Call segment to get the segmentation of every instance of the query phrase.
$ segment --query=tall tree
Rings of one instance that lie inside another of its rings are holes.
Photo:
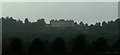
[[[30,23],[28,19],[29,18],[25,18],[24,22],[26,23],[24,24],[29,24]]]
[[[120,52],[120,37],[115,44],[113,46],[114,50],[112,51]]]
[[[38,38],[37,38],[33,40],[30,46],[29,52],[34,53],[42,53],[43,51],[43,45],[42,41]]]
[[[9,50],[11,53],[21,53],[22,51],[23,45],[22,44],[22,40],[17,38],[14,38],[10,45]]]
[[[93,42],[93,50],[99,52],[107,52],[108,50],[108,48],[107,39],[106,39],[102,37],[98,38],[99,39],[95,42]]]
[[[82,53],[83,52],[84,53],[86,51],[87,47],[86,41],[85,37],[87,37],[83,34],[79,34],[75,40],[74,39],[73,47],[72,48],[73,52],[78,52]]]
[[[65,40],[60,37],[56,38],[53,42],[51,47],[53,52],[58,52],[56,53],[64,52],[66,50],[65,41]]]

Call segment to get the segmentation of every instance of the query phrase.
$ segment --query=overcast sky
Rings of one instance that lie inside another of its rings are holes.
[[[118,2],[120,0],[2,0],[0,1],[7,2]]]
[[[11,16],[18,20],[19,19],[24,20],[25,18],[29,18],[30,21],[35,22],[37,19],[44,18],[47,23],[50,23],[48,22],[52,19],[62,19],[60,18],[68,19],[72,19],[79,23],[81,21],[82,21],[85,23],[93,24],[91,23],[106,21],[113,20],[117,19],[118,15],[118,3],[116,2],[6,2],[2,3],[2,14],[4,17],[7,16]]]

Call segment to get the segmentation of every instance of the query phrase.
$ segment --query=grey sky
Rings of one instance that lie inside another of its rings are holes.
[[[2,0],[2,2],[118,2],[120,0]]]
[[[0,18],[2,15],[2,3],[0,1]]]
[[[19,19],[24,20],[24,18],[28,17],[26,18],[30,18],[28,19],[33,22],[37,20],[38,19],[43,18],[45,19],[48,24],[50,22],[48,21],[54,18],[55,19],[59,19],[63,18],[68,19],[72,19],[79,23],[81,21],[83,21],[85,23],[89,23],[89,24],[97,22],[107,21],[109,20],[113,20],[117,19],[118,15],[118,6],[117,2],[6,2],[2,3],[2,14],[4,17],[7,16],[11,16],[17,19],[17,20]]]

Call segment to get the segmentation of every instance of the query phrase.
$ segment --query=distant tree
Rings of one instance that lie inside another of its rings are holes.
[[[2,17],[0,19],[4,19],[6,18]]]
[[[91,24],[90,27],[93,27],[95,25]]]
[[[85,52],[87,48],[86,39],[85,40],[86,36],[83,34],[79,34],[75,40],[74,41],[72,49],[73,52],[78,52],[82,53],[83,52],[84,53]]]
[[[10,17],[10,19],[13,19],[13,17]]]
[[[17,22],[20,24],[24,23],[19,19]]]
[[[30,46],[29,52],[32,53],[42,53],[43,51],[43,42],[38,38],[37,38],[33,40]]]
[[[28,19],[29,18],[25,18],[25,22],[24,20],[25,24],[29,24],[30,23]]]
[[[31,23],[35,25],[34,26],[39,28],[44,27],[45,27],[46,23],[44,19],[38,19],[37,22]]]
[[[74,27],[77,27],[78,25],[76,21],[74,24]]]
[[[80,26],[84,26],[85,24],[82,22],[79,23]]]
[[[65,52],[66,48],[65,44],[65,40],[60,37],[56,38],[53,42],[51,47],[53,52],[62,53],[60,52]]]
[[[6,19],[9,19],[9,16],[7,16]]]
[[[100,27],[101,25],[101,23],[99,22],[94,25]]]
[[[98,40],[92,43],[93,45],[93,50],[97,52],[107,52],[108,50],[108,48],[107,39],[106,39],[102,37],[101,36]]]
[[[85,25],[88,27],[88,26],[87,22]]]
[[[106,26],[107,24],[104,20],[102,23],[102,26]]]
[[[6,22],[6,21],[4,17],[1,17],[0,20],[1,18],[2,22],[5,22]],[[1,23],[3,24],[5,23]]]
[[[44,19],[38,19],[37,22],[41,25],[45,25],[46,23]]]
[[[113,49],[114,47],[113,51],[120,52],[120,37],[117,42],[113,45]]]
[[[22,40],[21,39],[15,38],[14,38],[10,45],[9,50],[11,53],[21,53],[23,51],[22,47],[23,49]]]
[[[118,28],[118,32],[120,37],[120,19],[119,17],[116,21]]]

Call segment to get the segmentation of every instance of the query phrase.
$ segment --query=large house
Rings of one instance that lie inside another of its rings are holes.
[[[72,20],[63,20],[65,19],[55,20],[54,19],[50,21],[50,25],[53,27],[73,27],[74,25],[74,21]]]

